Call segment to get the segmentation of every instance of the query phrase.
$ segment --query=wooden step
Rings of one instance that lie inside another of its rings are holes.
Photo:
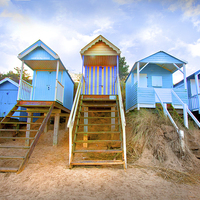
[[[75,126],[108,126],[106,125],[113,126],[119,126],[121,124],[79,124]]]
[[[121,153],[122,151],[123,150],[117,149],[114,150],[114,149],[111,150],[76,150],[72,152],[75,153]]]
[[[85,119],[101,119],[105,118],[106,119],[118,118],[120,117],[80,117],[78,118]]]
[[[16,139],[29,140],[33,140],[35,138],[33,137],[0,137],[0,139]]]
[[[19,124],[26,124],[24,125],[29,124],[41,125],[42,123],[33,122],[29,123],[25,122],[0,122],[0,124],[14,124],[12,125]]]
[[[83,160],[79,161],[74,161],[70,164],[73,165],[113,165],[124,164],[124,161],[120,160]]]
[[[0,159],[24,159],[24,157],[18,156],[0,156]]]
[[[21,129],[0,129],[0,131],[12,132],[19,131],[26,131],[24,132],[28,131],[37,132],[37,130],[33,130]]]
[[[115,112],[119,112],[117,110],[113,111],[109,110],[93,110],[85,111],[81,110],[80,112],[84,113],[85,112],[105,112],[110,113],[113,112],[111,113]]]
[[[46,116],[7,116],[5,117],[9,117],[22,118],[44,118]]]
[[[95,99],[89,98],[91,99],[82,99],[83,102],[89,102],[94,101],[98,101],[103,102],[101,101],[106,102],[116,102],[116,99],[109,99],[97,98],[93,98]]]
[[[47,113],[48,112],[47,108],[46,110],[11,110],[14,112],[24,112],[29,113],[27,112],[34,113]]]
[[[78,132],[75,134],[120,134],[120,132],[110,132],[103,131],[99,132]]]
[[[77,141],[73,141],[76,143],[110,143],[117,142],[121,142],[121,140],[79,140]]]
[[[17,172],[18,170],[18,168],[12,168],[0,167],[0,172]]]
[[[82,104],[82,107],[116,107],[116,104]]]
[[[30,146],[1,146],[0,144],[0,148],[6,148],[19,149],[30,149]]]

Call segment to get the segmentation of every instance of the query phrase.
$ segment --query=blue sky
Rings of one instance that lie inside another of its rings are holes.
[[[187,61],[186,70],[187,76],[200,69],[200,2],[197,0],[0,0],[0,72],[4,73],[10,70],[14,70],[14,67],[21,67],[21,61],[16,57],[19,53],[39,39],[40,39],[58,54],[66,68],[71,72],[80,74],[82,65],[80,51],[83,47],[100,34],[105,37],[119,48],[122,52],[121,56],[125,56],[127,63],[131,68],[136,61],[146,57],[158,51],[162,50],[176,57]],[[174,75],[174,82],[180,81],[183,77],[179,72]]]

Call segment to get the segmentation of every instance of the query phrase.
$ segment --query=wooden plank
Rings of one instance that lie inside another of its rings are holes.
[[[74,161],[70,164],[73,165],[117,165],[124,164],[124,161],[120,160],[85,160],[81,161]]]
[[[112,107],[117,105],[111,104],[83,104],[82,107]]]
[[[19,101],[17,102],[17,106],[24,107],[33,107],[31,106],[38,107],[50,107],[52,105],[53,101],[35,101],[29,100],[31,101],[22,100],[24,101]]]
[[[12,117],[19,118],[17,117],[22,118],[44,118],[44,116],[6,116],[8,117]]]
[[[93,112],[91,113],[98,112],[104,112],[111,113],[111,110],[91,110],[87,112]],[[83,112],[85,111],[81,111],[79,112]],[[114,111],[117,112],[119,111]]]
[[[100,132],[96,131],[98,132],[87,132],[87,134],[120,134],[120,132],[108,132],[104,131]],[[85,134],[85,132],[77,132],[77,134]]]
[[[0,156],[0,159],[24,159],[24,157],[18,156]]]
[[[115,113],[114,110],[115,112],[115,107],[111,107],[111,112],[112,110],[111,115],[112,118],[111,119],[111,124],[114,124],[114,125],[111,125],[111,131],[114,131],[115,129]],[[114,134],[112,134],[111,137],[112,140],[114,138]]]
[[[26,133],[27,129],[0,129],[0,131],[12,132],[19,131],[19,132],[24,131],[25,131]],[[37,132],[37,130],[36,130],[30,130],[28,131]]]
[[[119,153],[123,151],[118,149],[116,150],[75,150],[74,153]]]
[[[112,126],[114,124],[79,124],[75,126],[108,126],[106,125]],[[115,124],[115,126],[119,126],[121,124]]]
[[[32,119],[31,116],[32,118],[32,113],[28,112],[28,116],[27,121],[28,124],[26,126],[27,130],[26,133],[26,137],[29,138],[30,136],[31,123],[30,125],[31,121],[32,123]],[[28,138],[25,142],[25,146],[29,146],[30,144],[30,142]]]
[[[29,146],[4,146],[0,145],[0,148],[7,148],[20,149],[29,149],[31,147]]]
[[[33,137],[28,137],[30,138],[24,137],[0,137],[0,139],[16,139],[27,140],[25,139],[33,140],[35,138]]]
[[[57,146],[58,140],[59,123],[60,117],[59,113],[57,113],[55,114],[54,127],[53,142],[53,146]]]
[[[0,167],[0,172],[17,172],[18,170],[18,168],[12,168]]]
[[[44,110],[45,109],[38,110],[38,108],[33,109],[35,108],[29,109],[27,107],[27,110],[14,110],[12,111],[19,112],[24,112],[29,113],[27,112],[40,113],[44,113],[48,112],[48,109]]]
[[[111,142],[109,143],[117,142],[121,142],[121,140],[86,140],[88,141],[82,140],[77,140],[79,141],[75,141],[75,143],[85,143],[83,142],[90,143],[106,143],[109,142],[107,143]]]

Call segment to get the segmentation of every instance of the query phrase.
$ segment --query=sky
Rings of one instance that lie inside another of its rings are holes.
[[[182,60],[187,61],[186,70],[186,75],[188,76],[196,71],[200,69],[200,0],[0,0],[0,72],[5,73],[11,70],[14,71],[14,67],[21,67],[21,61],[17,58],[18,54],[40,39],[48,46],[57,53],[65,66],[71,73],[81,73],[82,63],[80,54],[80,50],[91,41],[101,34],[122,51],[121,56],[125,57],[130,70],[135,62],[150,55],[159,51],[164,51]],[[179,72],[174,74],[174,83],[183,79],[183,75]]]

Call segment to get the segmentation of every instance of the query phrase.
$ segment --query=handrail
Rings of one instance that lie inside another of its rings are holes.
[[[123,139],[123,144],[124,156],[125,168],[127,168],[127,164],[126,151],[126,137],[125,128],[126,124],[124,111],[122,97],[120,85],[120,82],[119,75],[117,75],[117,84],[118,82],[117,86],[118,92],[119,103],[120,113],[122,125]]]
[[[162,106],[164,111],[167,115],[169,118],[171,122],[174,126],[179,136],[180,140],[181,147],[183,152],[185,152],[185,148],[184,135],[184,131],[179,129],[178,127],[171,116],[169,112],[164,105],[162,101],[157,93],[155,89],[154,88],[155,93],[159,100]]]
[[[32,88],[33,86],[31,84],[26,81],[22,79],[22,82],[28,85]]]
[[[177,133],[179,133],[179,128],[178,127],[171,116],[169,112],[164,105],[162,101],[157,93],[155,89],[154,88],[155,93],[159,100],[162,106],[164,111],[167,115],[169,118],[171,122],[174,126],[176,129]]]
[[[75,119],[78,106],[79,100],[81,93],[82,84],[83,80],[83,74],[82,76],[77,89],[74,101],[70,114],[69,119],[67,125],[67,126],[69,129],[69,165],[71,164],[72,158],[72,135],[73,127]]]
[[[188,113],[195,122],[199,127],[200,129],[200,123],[199,122],[189,109],[187,105],[187,104],[184,103],[172,89],[172,92],[174,95],[179,101],[183,106],[184,108],[185,106]]]

